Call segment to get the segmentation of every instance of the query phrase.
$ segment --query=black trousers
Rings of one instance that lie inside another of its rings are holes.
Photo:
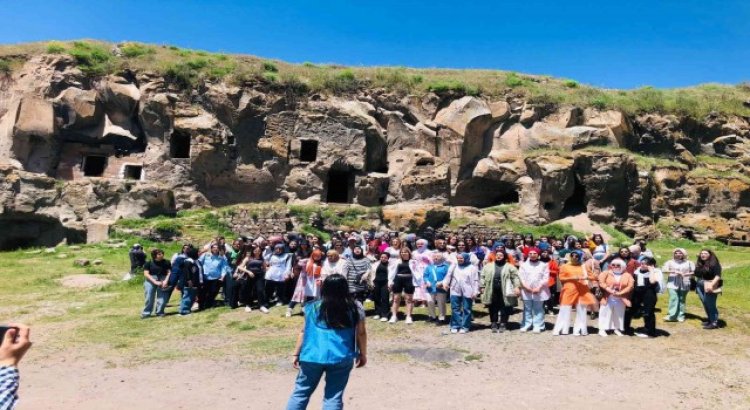
[[[387,281],[374,281],[374,288],[372,292],[372,296],[375,306],[375,314],[382,317],[388,317],[390,309],[389,296],[388,282]]]
[[[554,287],[550,289],[551,293],[550,298],[546,301],[544,302],[545,310],[548,312],[552,312],[554,307],[558,305],[559,301],[560,294]]]
[[[254,278],[255,282],[254,284],[255,288],[255,296],[258,302],[258,307],[264,306],[268,308],[268,301],[266,295],[265,288],[266,282],[265,278],[264,273],[259,273],[261,274],[256,273]]]
[[[507,307],[504,302],[502,295],[497,295],[502,291],[493,291],[493,295],[491,303],[488,308],[491,323],[498,323],[498,318],[500,319],[500,323],[507,324],[511,312],[511,308]]]
[[[285,305],[289,302],[286,298],[286,281],[279,282],[270,280],[265,280],[265,294],[266,302],[265,307],[269,307],[268,304],[274,294],[277,301]]]
[[[245,277],[241,277],[236,279],[234,283],[234,293],[233,300],[237,302],[241,306],[251,306],[253,302],[254,298],[254,294],[256,291],[255,278]]]
[[[631,330],[632,319],[643,316],[644,321],[644,326],[648,335],[654,336],[656,328],[655,312],[654,312],[657,301],[657,296],[655,287],[651,286],[644,286],[640,287],[635,287],[631,299],[631,307],[626,308],[624,319],[624,327],[626,331]]]
[[[215,303],[216,296],[218,295],[220,284],[219,280],[205,280],[203,284],[199,287],[199,305],[201,310],[213,307]]]

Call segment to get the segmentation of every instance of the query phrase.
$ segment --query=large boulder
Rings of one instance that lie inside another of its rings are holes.
[[[84,90],[72,87],[66,89],[58,96],[57,101],[62,110],[63,116],[63,127],[73,129],[82,129],[95,126],[102,121],[104,111],[101,103],[95,90]]]
[[[16,139],[28,138],[34,136],[44,138],[51,138],[55,132],[54,123],[54,112],[52,102],[33,96],[26,96],[21,101],[14,129],[14,135]]]
[[[138,104],[141,98],[141,93],[137,86],[124,78],[117,76],[108,76],[102,83],[99,90],[101,100],[103,101],[106,112],[113,122],[118,125],[126,128],[130,128],[131,121],[136,113]]]
[[[625,147],[627,143],[626,139],[633,135],[633,128],[631,123],[626,114],[620,111],[614,110],[608,110],[602,111],[592,108],[586,108],[583,113],[583,125],[598,128],[606,129],[610,131],[614,142],[620,147]]]
[[[490,139],[485,140],[485,133],[493,121],[492,112],[486,102],[475,97],[466,96],[455,101],[437,113],[434,121],[438,126],[443,127],[438,134],[438,151],[441,157],[448,161],[451,174],[451,184],[455,185],[458,180],[469,177],[476,163],[492,148]]]

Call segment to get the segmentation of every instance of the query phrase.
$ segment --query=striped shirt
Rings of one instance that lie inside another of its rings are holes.
[[[352,258],[347,260],[346,272],[346,276],[349,287],[349,292],[352,293],[362,292],[367,290],[367,284],[363,283],[362,278],[370,269],[370,262],[367,258],[363,257],[359,259]]]
[[[19,385],[19,373],[17,368],[12,366],[0,366],[0,410],[10,410],[14,409],[18,398],[17,393]]]

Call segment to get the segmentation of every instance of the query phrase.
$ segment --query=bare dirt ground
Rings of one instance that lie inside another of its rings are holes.
[[[421,325],[390,325],[369,320],[367,326],[398,326],[404,330],[396,339],[371,337],[369,363],[365,368],[353,370],[345,396],[346,407],[354,409],[431,408],[491,409],[504,408],[586,408],[649,409],[655,408],[716,409],[750,408],[750,337],[727,330],[705,331],[699,328],[697,318],[681,323],[660,325],[668,335],[649,340],[633,337],[567,336],[553,337],[549,331],[539,334],[524,334],[516,330],[494,335],[486,327],[488,319],[482,316],[475,322],[478,329],[466,335],[445,334],[446,328]],[[271,357],[262,367],[217,347],[214,360],[183,358],[130,366],[124,356],[119,364],[90,357],[97,353],[71,349],[51,355],[44,354],[43,342],[56,334],[54,324],[35,328],[36,345],[22,365],[21,409],[204,409],[282,409],[292,389],[296,372],[285,357]],[[310,408],[320,408],[322,383],[312,400]],[[549,327],[555,318],[547,316]],[[519,320],[518,313],[511,320]]]

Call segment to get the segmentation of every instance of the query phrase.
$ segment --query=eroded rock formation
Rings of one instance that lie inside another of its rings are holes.
[[[154,73],[129,71],[100,78],[89,78],[80,71],[70,57],[39,54],[3,82],[0,91],[0,224],[0,249],[27,243],[53,244],[61,240],[85,241],[89,226],[101,227],[119,218],[173,213],[184,208],[279,200],[292,204],[336,202],[373,206],[388,205],[388,215],[396,220],[400,203],[407,212],[451,206],[488,207],[503,204],[516,204],[511,216],[527,223],[543,223],[584,211],[597,222],[614,224],[627,232],[642,235],[653,234],[655,222],[666,220],[703,230],[716,238],[747,241],[750,225],[750,121],[746,118],[716,113],[702,120],[650,113],[630,117],[621,112],[569,106],[536,105],[512,95],[492,100],[454,94],[402,95],[380,89],[366,89],[345,95],[295,94],[260,81],[234,86],[222,83],[207,83],[194,90],[182,90]]]

